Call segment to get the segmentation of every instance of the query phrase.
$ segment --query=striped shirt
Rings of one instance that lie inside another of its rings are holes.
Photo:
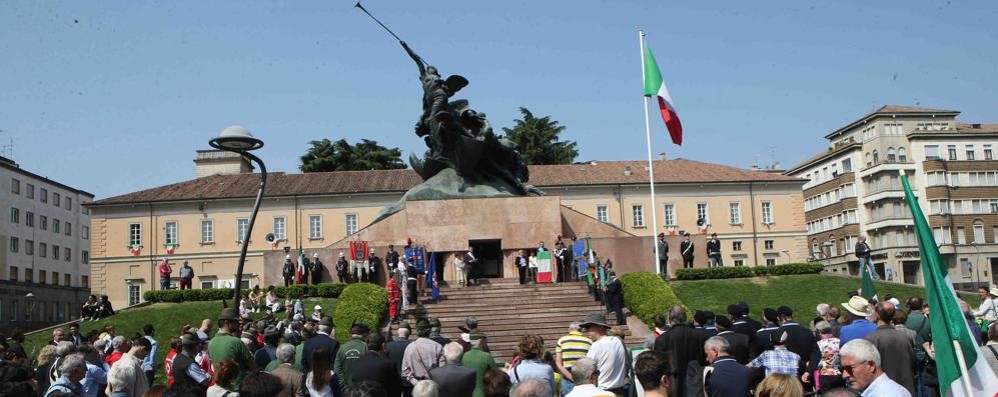
[[[583,335],[578,331],[570,331],[568,334],[558,339],[556,349],[556,353],[561,355],[562,362],[565,368],[570,369],[576,360],[585,357],[590,348],[592,341]]]

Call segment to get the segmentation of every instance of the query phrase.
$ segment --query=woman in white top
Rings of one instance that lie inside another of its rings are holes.
[[[310,397],[333,397],[331,384],[333,379],[333,373],[328,352],[322,348],[318,348],[312,351],[311,360],[311,369],[308,373],[305,381]]]
[[[458,279],[458,284],[463,287],[466,283],[465,263],[463,259],[463,255],[460,253],[455,253],[454,256],[453,261],[456,271]]]
[[[265,298],[265,303],[267,308],[271,310],[272,313],[276,313],[282,311],[284,307],[276,293],[274,286],[269,286]]]
[[[985,287],[978,287],[982,298],[982,302],[977,311],[973,312],[974,316],[994,321],[998,317],[998,287],[992,288],[989,290]]]
[[[528,281],[536,281],[537,274],[538,268],[538,262],[536,254],[537,253],[531,252],[528,261]]]

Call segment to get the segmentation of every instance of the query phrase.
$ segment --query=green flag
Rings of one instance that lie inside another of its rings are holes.
[[[905,198],[913,215],[922,263],[921,264],[928,304],[931,311],[929,317],[937,368],[941,396],[992,396],[998,393],[998,379],[986,361],[971,334],[948,275],[946,263],[942,260],[931,230],[912,190],[906,175],[901,170],[901,178],[905,191]],[[960,366],[959,359],[961,354],[966,366]]]
[[[870,266],[865,266],[861,266],[862,277],[860,286],[861,292],[861,296],[869,301],[877,298],[877,294],[875,288],[873,284],[872,279],[870,272]]]

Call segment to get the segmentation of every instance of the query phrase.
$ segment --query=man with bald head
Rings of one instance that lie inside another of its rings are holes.
[[[881,363],[883,371],[888,377],[904,387],[913,395],[915,394],[915,380],[914,376],[916,369],[915,349],[914,342],[906,335],[891,324],[891,320],[894,316],[896,308],[891,302],[879,302],[873,314],[878,328],[864,338],[869,341],[875,346],[880,356],[888,359]]]

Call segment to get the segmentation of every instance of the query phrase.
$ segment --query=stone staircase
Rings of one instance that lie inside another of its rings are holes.
[[[471,287],[441,286],[441,300],[438,304],[424,298],[424,306],[409,311],[407,318],[414,327],[416,318],[437,317],[441,322],[443,335],[453,339],[459,337],[461,332],[457,326],[463,326],[466,317],[473,316],[478,320],[479,327],[488,337],[488,345],[497,362],[509,362],[514,355],[516,346],[523,335],[530,333],[542,336],[549,351],[553,353],[557,339],[567,333],[569,324],[574,321],[580,321],[590,312],[605,311],[605,307],[588,295],[586,286],[582,283],[539,284],[519,285],[516,280],[496,279],[485,285]],[[632,335],[627,326],[616,327],[624,336],[628,347],[642,345],[642,339]],[[609,313],[607,317],[609,324],[616,324],[615,315]],[[392,324],[391,328],[393,335],[398,324]]]

